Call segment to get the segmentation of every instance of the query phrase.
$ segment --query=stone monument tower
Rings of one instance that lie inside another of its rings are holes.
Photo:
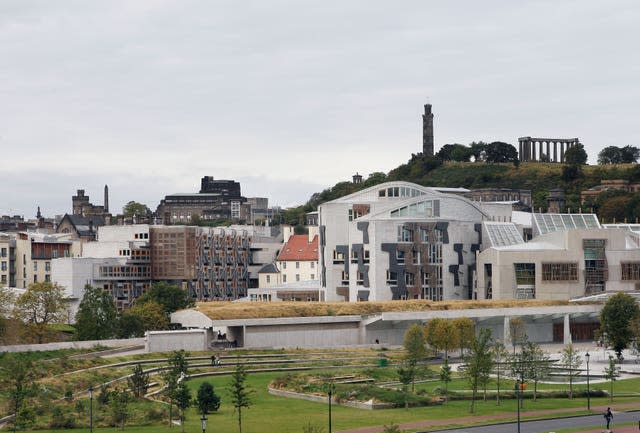
[[[434,156],[434,138],[432,104],[425,104],[424,107],[425,112],[422,117],[423,117],[423,156]]]

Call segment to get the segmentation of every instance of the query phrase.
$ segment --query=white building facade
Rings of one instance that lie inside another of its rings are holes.
[[[407,182],[389,182],[372,187],[320,205],[318,214],[320,233],[320,282],[325,291],[327,300],[366,301],[378,301],[408,299],[426,299],[437,300],[468,299],[472,296],[475,254],[480,248],[482,222],[486,220],[508,220],[508,205],[485,206],[462,197],[464,189],[430,188]]]

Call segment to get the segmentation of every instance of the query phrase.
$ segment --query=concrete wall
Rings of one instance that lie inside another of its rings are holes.
[[[169,331],[149,331],[146,335],[146,352],[166,352],[179,350],[192,351],[205,351],[209,349],[209,339],[207,330],[203,329],[190,329],[192,330]]]
[[[92,348],[96,346],[115,347],[138,346],[145,344],[145,338],[133,338],[129,339],[98,340],[82,341],[61,342],[38,344],[0,346],[0,351],[5,352],[17,352],[40,351],[45,351],[67,349],[85,349]]]
[[[326,347],[348,345],[356,345],[360,343],[359,338],[359,327],[357,322],[346,323],[302,324],[297,325],[249,326],[245,328],[244,347],[250,348],[265,347]]]

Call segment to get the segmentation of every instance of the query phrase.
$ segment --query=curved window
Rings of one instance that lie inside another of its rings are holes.
[[[426,218],[433,217],[437,217],[439,213],[436,209],[438,208],[437,203],[438,201],[431,200],[427,200],[408,205],[394,210],[390,214],[391,218],[410,217],[422,217]]]

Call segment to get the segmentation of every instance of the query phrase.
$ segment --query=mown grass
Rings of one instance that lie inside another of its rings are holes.
[[[254,404],[248,409],[243,410],[243,432],[248,433],[300,433],[308,422],[326,427],[328,422],[328,404],[271,396],[267,391],[267,385],[280,374],[276,373],[258,373],[248,376],[248,384],[254,391],[252,397]],[[436,419],[450,420],[449,425],[460,425],[458,419],[472,415],[469,411],[470,401],[450,401],[447,406],[438,406],[390,409],[375,411],[360,410],[334,405],[332,409],[334,431],[366,426]],[[208,432],[237,432],[237,418],[230,401],[228,388],[230,377],[216,377],[189,381],[189,386],[194,392],[204,380],[211,382],[222,399],[222,405],[217,413],[208,415]],[[536,402],[527,400],[523,411],[545,410],[567,408],[567,414],[586,413],[585,411],[574,412],[571,408],[585,408],[586,403],[584,399],[540,399]],[[493,415],[497,418],[506,413],[510,416],[509,420],[515,419],[516,409],[515,400],[503,400],[498,407],[494,399],[484,401],[480,400],[476,402],[476,416]],[[155,425],[147,426],[126,427],[126,431],[134,433],[162,432],[181,431],[178,426]],[[185,426],[187,432],[201,432],[199,416],[193,409],[189,409]],[[608,404],[608,399],[600,399],[592,398],[592,406]],[[638,388],[638,380],[633,379],[633,383],[625,384],[625,388]],[[614,404],[624,402],[640,400],[626,398],[615,400]],[[115,431],[113,427],[94,430],[103,432]],[[78,420],[79,425],[83,420]],[[88,420],[87,414],[85,425]]]

